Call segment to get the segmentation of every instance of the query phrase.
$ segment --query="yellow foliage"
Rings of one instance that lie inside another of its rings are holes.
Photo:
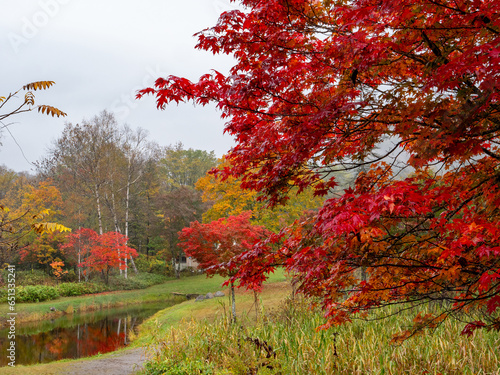
[[[9,113],[0,114],[0,120],[3,120],[8,117],[18,114],[22,112],[31,111],[36,108],[43,114],[60,117],[66,116],[67,114],[57,108],[47,105],[39,105],[35,107],[35,96],[32,91],[40,90],[44,90],[49,88],[56,83],[53,81],[37,81],[25,85],[17,91],[6,96],[0,97],[0,107],[3,107],[7,102],[13,98],[16,98],[18,93],[22,90],[29,90],[24,97],[24,103],[15,110]],[[23,107],[28,106],[28,109]]]
[[[24,86],[23,85],[23,90],[35,90],[33,91],[40,90],[44,89],[43,90],[47,89],[56,83],[53,81],[38,81],[36,82],[29,83]]]
[[[35,103],[34,94],[31,92],[29,92],[25,94],[25,104],[30,105],[34,105]]]
[[[68,115],[64,112],[54,107],[46,105],[41,105],[39,106],[38,107],[38,112],[41,112],[42,114],[46,113],[48,116],[49,114],[53,117],[55,116],[60,117],[60,116],[64,117]]]
[[[50,264],[51,268],[52,267],[54,275],[59,279],[61,276],[68,273],[68,271],[63,271],[62,268],[64,266],[64,262],[62,261],[58,258],[57,258],[52,262]]]
[[[41,234],[48,233],[52,233],[56,231],[62,232],[71,231],[71,229],[60,224],[56,223],[35,223],[31,225],[33,229],[36,233]]]
[[[202,197],[203,201],[213,203],[212,207],[203,214],[203,222],[207,223],[224,217],[236,215],[249,210],[253,212],[252,222],[253,224],[265,226],[270,231],[277,232],[285,226],[290,224],[301,217],[304,211],[318,208],[322,205],[323,199],[319,197],[315,197],[311,189],[307,190],[300,194],[297,194],[298,188],[295,188],[291,191],[290,198],[286,204],[272,209],[268,208],[266,203],[257,201],[257,192],[240,188],[241,180],[233,177],[230,177],[223,181],[208,173],[204,177],[200,178],[195,185],[197,189],[203,192]],[[229,166],[228,161],[223,158],[218,167],[220,169]]]

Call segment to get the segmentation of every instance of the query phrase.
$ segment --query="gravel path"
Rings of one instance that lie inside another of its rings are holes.
[[[145,360],[145,352],[143,348],[135,348],[118,353],[105,358],[98,358],[93,360],[89,360],[71,364],[65,371],[60,373],[62,375],[92,375],[96,374],[103,375],[127,375],[134,374],[141,369]]]

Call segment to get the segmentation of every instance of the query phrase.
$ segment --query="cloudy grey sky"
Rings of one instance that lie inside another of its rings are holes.
[[[66,118],[54,118],[34,113],[23,114],[9,118],[8,132],[4,130],[1,138],[0,163],[17,171],[30,171],[33,167],[30,163],[42,158],[52,141],[59,136],[66,122],[77,123],[84,118],[90,118],[105,109],[114,112],[120,123],[128,123],[132,128],[141,127],[149,131],[150,137],[163,146],[181,141],[188,148],[214,150],[219,157],[233,145],[232,139],[223,133],[223,123],[214,107],[194,107],[192,103],[171,106],[165,111],[157,111],[153,98],[134,100],[136,90],[151,85],[158,76],[179,75],[194,80],[211,69],[227,72],[232,63],[228,56],[215,57],[206,52],[194,50],[196,39],[192,34],[214,25],[220,13],[233,7],[228,0],[30,0],[14,1],[0,0],[0,48],[2,52],[0,96],[5,96],[32,81],[51,80],[57,84],[46,91],[36,92],[36,104],[54,105],[68,114]]]

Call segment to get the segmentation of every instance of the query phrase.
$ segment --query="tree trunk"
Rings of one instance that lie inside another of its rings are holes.
[[[78,281],[80,284],[81,280],[81,249],[80,245],[79,243],[78,250]]]
[[[118,219],[116,209],[114,191],[111,195],[111,209],[113,217],[114,225],[116,234],[117,233],[121,233],[121,231],[119,227]],[[124,276],[125,280],[127,278],[126,265],[126,255],[124,258],[125,264]],[[121,253],[119,249],[118,250],[118,257],[121,264]],[[119,274],[120,276],[124,273],[121,267],[119,267]]]
[[[231,306],[232,313],[232,322],[233,324],[236,323],[236,317],[235,300],[235,292],[234,285],[235,284],[231,283],[231,291],[232,307]]]
[[[180,279],[181,265],[181,257],[179,254],[179,258],[177,263],[176,278],[179,279]]]
[[[102,215],[101,211],[100,198],[99,189],[97,183],[95,186],[95,192],[97,211],[98,216],[99,234],[101,235],[103,234]]]
[[[126,198],[125,219],[125,235],[127,238],[127,243],[125,244],[128,244],[128,238],[129,218],[130,196],[131,174],[130,170],[131,166],[131,161],[129,156],[128,163],[129,163],[128,167],[129,171],[128,175],[126,191]],[[138,272],[137,268],[133,259],[130,255],[130,260],[135,274],[139,273]],[[125,258],[125,278],[127,278],[127,258]]]
[[[259,304],[257,291],[254,290],[253,292],[254,294],[254,302],[256,314],[256,321],[258,321],[259,315]]]
[[[135,274],[138,274],[138,271],[134,261],[131,255],[129,259],[130,261]]]
[[[128,173],[127,177],[126,196],[125,218],[125,237],[127,237],[127,241],[126,246],[128,242],[128,226],[129,204],[130,182],[130,168],[131,160],[129,156],[128,161]],[[125,267],[124,272],[125,276],[124,276],[126,280],[128,277],[128,267],[127,260],[128,256],[127,255],[124,257]]]

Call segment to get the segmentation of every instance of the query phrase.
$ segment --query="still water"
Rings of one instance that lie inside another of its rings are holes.
[[[131,332],[135,332],[140,323],[161,309],[168,308],[169,304],[155,304],[132,306],[126,308],[102,310],[91,313],[66,315],[57,319],[40,322],[33,324],[16,324],[16,365],[24,365],[50,362],[67,358],[80,358],[110,352],[128,345]],[[9,361],[6,354],[9,347],[8,333],[5,329],[0,331],[0,366],[7,366]]]

